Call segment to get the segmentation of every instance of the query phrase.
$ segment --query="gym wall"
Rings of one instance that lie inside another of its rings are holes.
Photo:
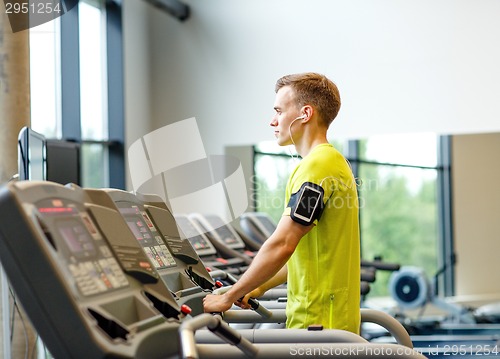
[[[452,137],[452,176],[455,250],[457,254],[456,273],[456,295],[461,296],[467,296],[481,294],[498,295],[500,291],[500,262],[497,257],[500,252],[500,222],[499,218],[500,210],[500,190],[497,185],[500,181],[500,168],[498,164],[498,155],[500,151],[500,132],[491,134],[457,135]]]

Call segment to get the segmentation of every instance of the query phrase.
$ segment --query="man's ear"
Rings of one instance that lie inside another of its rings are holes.
[[[314,112],[314,111],[313,107],[309,105],[306,105],[301,108],[301,114],[302,121],[300,122],[304,123],[308,122],[312,116]]]

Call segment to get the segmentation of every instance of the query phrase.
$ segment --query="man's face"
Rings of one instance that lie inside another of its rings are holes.
[[[284,146],[293,144],[290,135],[291,130],[290,125],[294,120],[301,116],[300,111],[296,103],[294,92],[288,85],[280,89],[276,94],[274,105],[275,115],[274,115],[270,124],[274,128],[274,132],[277,142],[280,146]]]

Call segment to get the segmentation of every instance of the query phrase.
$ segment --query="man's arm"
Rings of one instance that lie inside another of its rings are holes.
[[[247,303],[250,298],[258,298],[268,291],[268,290],[286,282],[287,281],[288,269],[286,263],[273,277],[258,287],[247,294],[245,296],[241,302],[235,303],[241,307],[241,308],[246,309],[251,309],[251,305]]]
[[[295,250],[300,240],[314,225],[305,226],[295,222],[288,216],[283,216],[279,222],[275,231],[265,242],[254,258],[251,265],[238,281],[224,295],[207,295],[204,299],[204,308],[205,312],[223,312],[229,309],[233,303],[260,286],[267,282],[281,270]]]

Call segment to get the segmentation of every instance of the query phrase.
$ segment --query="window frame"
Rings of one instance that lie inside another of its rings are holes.
[[[62,139],[74,141],[83,144],[99,144],[108,152],[107,176],[109,182],[107,186],[119,189],[125,189],[125,168],[124,141],[125,133],[124,129],[123,60],[123,49],[122,14],[120,2],[107,0],[104,5],[106,19],[107,91],[108,139],[100,141],[88,140],[82,140],[80,108],[80,74],[79,27],[79,11],[77,6],[60,18],[61,26],[61,115]]]

